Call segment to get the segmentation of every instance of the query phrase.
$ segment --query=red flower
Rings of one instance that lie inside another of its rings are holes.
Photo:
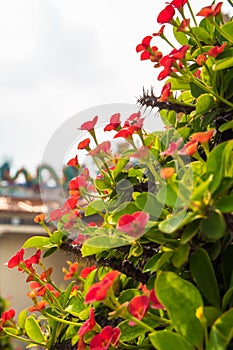
[[[8,268],[13,268],[17,266],[19,266],[20,263],[24,261],[23,260],[25,251],[23,248],[15,254],[8,262],[7,264]]]
[[[107,350],[111,344],[112,344],[114,348],[116,347],[120,336],[120,329],[117,327],[113,328],[110,326],[105,326],[100,333],[95,335],[91,340],[90,345],[90,349],[93,350]]]
[[[95,116],[93,119],[93,120],[86,122],[81,125],[80,130],[84,130],[89,131],[93,130],[98,120],[98,116]]]
[[[33,265],[31,264],[39,264],[41,256],[41,250],[37,250],[37,252],[29,258],[30,259],[25,260],[25,265],[26,263],[27,268],[29,268]]]
[[[182,142],[183,139],[182,138],[178,139],[176,142],[172,142],[170,143],[168,148],[166,148],[168,149],[160,153],[160,155],[164,156],[173,155],[173,153],[177,152],[177,151],[179,147]]]
[[[46,217],[46,215],[44,214],[40,214],[38,215],[34,218],[34,222],[37,223],[43,223]]]
[[[159,64],[164,66],[164,68],[159,74],[157,78],[159,81],[162,80],[167,77],[170,76],[173,71],[172,67],[173,61],[174,60],[168,59],[168,56],[164,56],[162,59],[166,57],[167,59],[166,63],[162,64],[161,63],[161,59]]]
[[[151,34],[154,36],[159,36],[163,35],[164,30],[165,26],[166,25],[162,25],[158,32],[156,33]]]
[[[115,134],[114,138],[118,138],[121,137],[127,139],[132,139],[132,135],[134,131],[132,128],[131,130],[128,128],[124,128],[126,129],[122,129],[116,134]]]
[[[67,163],[68,166],[77,166],[79,164],[78,161],[78,157],[77,154],[74,158],[70,159]]]
[[[222,53],[227,44],[225,43],[224,43],[220,46],[215,46],[208,51],[207,54],[208,55],[213,57],[217,57],[220,53]]]
[[[95,265],[91,265],[93,266],[83,268],[80,274],[80,277],[85,278],[90,274],[90,272],[96,269],[96,266]]]
[[[88,149],[89,151],[89,145],[91,140],[89,139],[91,138],[87,138],[83,140],[78,144],[77,148],[81,150],[84,149]]]
[[[84,335],[88,332],[92,330],[96,323],[94,317],[94,308],[91,308],[90,311],[89,319],[86,320],[80,328],[78,332],[78,335],[81,337],[79,338],[83,338]]]
[[[172,20],[175,13],[174,7],[171,5],[167,5],[159,14],[157,18],[157,22],[161,24],[168,23]]]
[[[196,59],[196,63],[200,66],[204,65],[202,64],[206,62],[206,56],[204,54],[200,54]]]
[[[110,123],[109,124],[105,126],[104,131],[118,130],[120,126],[121,122],[120,124],[120,113],[115,113],[117,114],[112,115],[110,119]]]
[[[190,139],[193,141],[198,141],[196,142],[204,143],[208,142],[213,135],[215,131],[216,130],[213,129],[209,130],[205,132],[199,132],[195,133],[192,135],[191,135]]]
[[[184,6],[188,1],[189,0],[174,0],[169,4],[171,5],[178,9]]]
[[[63,205],[63,208],[66,209],[72,210],[75,209],[78,201],[78,198],[73,196],[74,197],[70,197]]]
[[[72,278],[77,271],[78,267],[78,262],[73,262],[75,263],[70,264],[69,268],[69,272],[64,276],[64,280],[68,280]]]
[[[201,16],[205,17],[214,16],[218,15],[221,11],[221,9],[223,2],[219,2],[218,4],[210,6],[205,7],[200,10],[197,14],[197,16]]]
[[[44,300],[41,301],[36,304],[36,305],[29,307],[29,311],[33,312],[34,311],[40,311],[46,307],[46,301]]]
[[[190,155],[194,154],[197,150],[198,142],[196,140],[192,140],[190,141],[186,144],[184,146],[181,150],[179,150],[178,154],[181,155]]]
[[[15,315],[15,310],[13,309],[9,309],[8,311],[4,311],[1,316],[1,324],[4,325],[8,320],[12,319]]]
[[[168,167],[166,168],[162,168],[160,171],[160,176],[164,179],[170,178],[174,173],[175,171],[173,167]]]
[[[182,46],[178,49],[173,49],[168,56],[169,56],[170,59],[175,60],[181,60],[185,57],[186,53],[190,46],[188,45],[184,45]],[[160,62],[162,65],[161,61]]]
[[[129,127],[133,125],[134,125],[139,122],[141,115],[140,111],[135,113],[134,113],[129,116],[125,122],[123,127],[126,128],[124,127]]]
[[[170,82],[166,84],[165,84],[162,89],[161,93],[161,97],[157,100],[161,102],[162,102],[166,101],[171,94],[171,84]]]
[[[132,214],[125,214],[121,216],[118,222],[117,228],[121,231],[126,233],[133,237],[137,238],[138,237],[144,233],[145,227],[149,219],[149,214],[140,211]]]
[[[145,51],[149,46],[150,48],[150,44],[152,37],[153,36],[146,36],[142,41],[142,43],[136,46],[136,52],[138,52]]]
[[[120,273],[119,271],[113,270],[106,274],[102,280],[101,281],[94,284],[90,287],[85,297],[85,303],[91,303],[96,301],[100,301],[104,299],[107,295],[108,289],[111,288],[111,287],[113,283]]]
[[[143,319],[149,308],[150,302],[149,298],[147,296],[143,295],[136,295],[129,303],[128,310],[130,314],[139,320]],[[131,321],[128,323],[132,326],[136,324],[132,321]]]
[[[80,195],[80,189],[81,187],[86,188],[87,184],[86,176],[80,175],[70,181],[68,185],[70,191],[69,192],[70,195],[76,197]]]
[[[180,22],[180,26],[177,28],[177,32],[184,32],[189,31],[190,21],[190,19],[183,19],[181,23]]]

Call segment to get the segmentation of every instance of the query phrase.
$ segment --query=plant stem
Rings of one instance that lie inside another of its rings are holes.
[[[196,27],[198,26],[196,19],[190,4],[188,0],[187,4],[191,15]]]

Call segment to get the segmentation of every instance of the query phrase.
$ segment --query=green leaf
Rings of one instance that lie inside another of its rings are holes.
[[[200,226],[202,232],[205,239],[209,241],[213,241],[217,240],[221,238],[225,235],[226,231],[226,223],[224,218],[222,214],[219,210],[215,210],[210,213],[207,218],[203,219]]]
[[[149,335],[150,340],[155,349],[162,350],[194,350],[194,348],[182,335],[172,332],[165,330],[163,331],[157,331]]]
[[[191,91],[193,97],[197,98],[201,95],[206,93],[206,91],[198,86],[197,87],[194,83],[190,83],[190,87]]]
[[[70,313],[70,314],[74,316],[79,317],[80,312],[87,308],[87,307],[88,306],[84,305],[84,301],[80,294],[77,296],[73,297],[70,303],[65,309],[65,311]]]
[[[233,305],[233,285],[231,288],[227,290],[227,291],[224,295],[222,301],[222,309],[223,311],[226,310],[226,309],[229,304],[231,308]]]
[[[86,294],[89,289],[94,283],[96,280],[96,276],[97,270],[92,270],[94,271],[91,271],[85,280],[84,285],[84,295]]]
[[[219,131],[222,132],[227,131],[225,130],[233,129],[233,120],[229,121],[223,124],[219,127]]]
[[[199,291],[191,283],[183,279],[173,272],[167,271],[169,272],[161,272],[156,280],[155,286],[156,294],[159,300],[167,309],[173,326],[177,332],[181,335],[189,342],[197,347],[201,344],[203,337],[203,329],[200,322],[195,315],[198,308],[204,305]]]
[[[124,321],[117,325],[119,327],[121,332],[120,341],[129,341],[141,336],[147,332],[147,330],[143,327],[136,325],[133,326],[133,327],[129,325],[129,321],[127,320]],[[156,322],[154,322],[153,326],[157,325],[156,324]]]
[[[18,326],[22,329],[24,329],[25,323],[27,316],[27,309],[25,309],[21,311],[18,316]]]
[[[155,195],[151,193],[141,193],[136,197],[135,204],[140,210],[145,212],[156,218],[160,217],[163,207],[158,201]]]
[[[176,181],[171,182],[173,183],[168,183],[161,188],[158,192],[157,196],[157,200],[163,205],[165,204],[170,207],[175,208],[173,207],[177,208],[184,207],[184,205],[188,205],[190,202],[190,197],[191,191],[185,186],[180,182]]]
[[[194,213],[190,212],[187,213],[187,210],[185,209],[177,213],[171,214],[173,215],[168,215],[167,218],[159,223],[159,228],[161,231],[169,234],[172,233],[181,228],[190,222],[195,218]]]
[[[64,233],[63,233],[60,231],[55,231],[50,238],[49,237],[51,243],[53,244],[57,244],[61,243],[63,236],[64,238]]]
[[[228,57],[230,58],[226,58],[216,61],[216,62],[213,66],[213,70],[216,71],[217,71],[229,68],[233,66],[233,57]]]
[[[85,216],[89,216],[94,214],[103,212],[106,208],[104,201],[101,199],[97,200],[95,200],[89,203],[85,211]]]
[[[200,219],[196,219],[188,225],[186,226],[184,230],[181,238],[180,243],[184,244],[190,241],[197,233],[199,231]]]
[[[120,158],[119,160],[118,158],[117,164],[115,168],[112,172],[114,179],[116,178],[118,174],[123,170],[121,169],[124,169],[126,164],[129,162],[129,159],[124,158]]]
[[[139,290],[135,289],[126,289],[128,290],[123,290],[120,295],[118,299],[119,303],[122,304],[133,299],[133,297],[134,297],[141,294]]]
[[[214,99],[212,95],[207,93],[200,95],[197,100],[196,107],[196,115],[201,115],[209,111],[209,110],[213,108],[214,103]]]
[[[171,84],[171,89],[174,90],[189,90],[190,88],[190,83],[187,82],[187,80],[180,78],[169,78],[167,82],[170,82]]]
[[[124,246],[129,244],[129,240],[123,239],[123,238],[105,235],[100,235],[100,236],[89,238],[91,239],[86,240],[81,249],[82,253],[83,256],[87,256],[98,253],[98,252],[118,247]],[[136,239],[132,237],[131,240],[132,240]]]
[[[222,350],[226,350],[227,347],[231,340],[233,336],[233,309],[230,309],[230,310],[221,315],[215,322],[213,325],[211,329],[209,341],[206,350],[211,350],[215,349]]]
[[[154,255],[146,262],[146,263],[144,267],[143,272],[151,272],[151,273],[155,272],[157,267],[157,263],[160,258],[162,254],[163,253],[158,253]]]
[[[34,247],[38,248],[42,248],[50,244],[50,238],[41,236],[34,236],[25,241],[27,242],[25,242],[23,245],[23,248],[30,248]]]
[[[202,41],[207,44],[211,41],[211,38],[207,30],[206,30],[202,27],[193,27],[192,29],[193,33],[197,36],[200,41]]]
[[[176,268],[180,268],[187,260],[189,255],[190,247],[188,244],[179,244],[179,245],[174,252],[172,259],[172,263]]]
[[[203,294],[209,303],[214,306],[220,308],[220,295],[218,285],[213,267],[210,258],[208,254],[204,249],[200,248],[196,248],[193,254],[191,254],[190,261],[191,272],[194,279]]]
[[[41,343],[45,342],[45,339],[42,332],[37,320],[32,316],[28,316],[25,322],[25,330],[29,338],[30,338],[34,341]]]
[[[211,327],[216,320],[221,314],[221,311],[217,308],[210,306],[205,306],[203,310],[204,313],[204,317],[206,321],[207,327]]]
[[[221,30],[231,36],[232,36],[233,28],[233,22],[231,21],[230,21],[226,23],[221,27]]]
[[[202,199],[207,191],[208,191],[209,186],[213,179],[213,174],[211,174],[208,178],[208,179],[200,183],[200,185],[194,187],[192,195],[192,201],[197,201]]]
[[[215,208],[219,209],[222,213],[229,213],[233,212],[233,193],[222,198],[215,203]]]
[[[207,165],[206,172],[208,177],[211,174],[215,175],[214,176],[213,180],[210,186],[211,191],[212,193],[217,189],[221,182],[223,178],[228,176],[232,178],[232,174],[230,174],[230,170],[232,154],[233,144],[233,140],[229,140],[229,141],[224,142],[217,146],[210,154],[207,160]]]

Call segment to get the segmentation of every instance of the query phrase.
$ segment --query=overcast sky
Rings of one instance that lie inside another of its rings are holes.
[[[125,103],[136,104],[136,98],[142,91],[144,85],[147,89],[154,85],[156,93],[160,91],[161,85],[156,79],[156,72],[149,62],[140,62],[139,58],[134,49],[144,36],[149,35],[159,29],[156,19],[158,13],[164,6],[165,0],[91,0],[0,0],[0,119],[1,123],[0,130],[0,165],[4,157],[11,158],[15,167],[24,166],[32,170],[40,163],[45,148],[54,133],[67,119],[84,110],[97,105],[113,103]],[[201,5],[210,4],[207,0]],[[162,44],[158,42],[159,48]]]

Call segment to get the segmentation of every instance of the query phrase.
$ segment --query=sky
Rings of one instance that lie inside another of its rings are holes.
[[[0,45],[1,49],[0,60],[0,164],[6,159],[11,159],[14,169],[24,166],[32,172],[42,160],[45,150],[56,130],[61,129],[68,119],[77,114],[77,124],[75,128],[80,126],[83,121],[81,112],[91,108],[95,111],[94,106],[100,106],[104,104],[136,104],[137,98],[142,92],[143,87],[148,88],[153,86],[158,96],[163,84],[156,79],[157,73],[150,62],[140,62],[139,56],[135,50],[136,45],[141,42],[143,37],[157,31],[160,27],[156,22],[157,15],[165,6],[165,0],[101,0],[97,1],[89,0],[82,1],[78,0],[0,0]],[[203,1],[202,6],[209,4],[209,1]],[[163,48],[162,44],[158,41],[159,48]]]

